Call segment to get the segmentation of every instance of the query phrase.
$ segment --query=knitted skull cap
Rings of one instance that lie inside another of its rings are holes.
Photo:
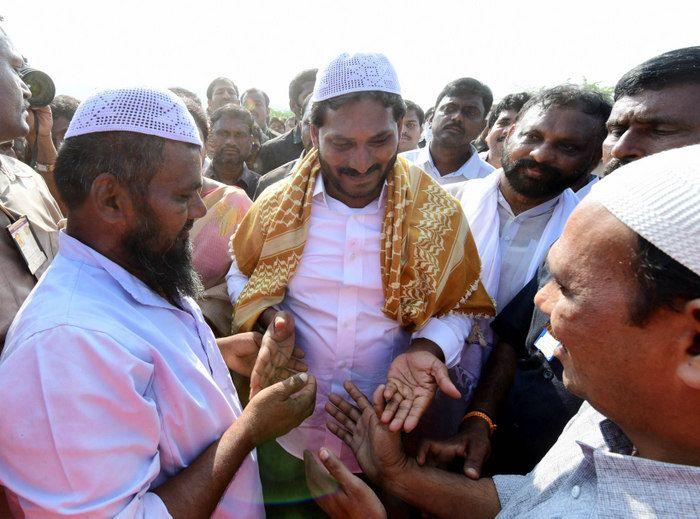
[[[627,226],[668,255],[700,276],[700,144],[663,152],[635,161],[616,170],[595,185],[586,199],[600,203]]]
[[[202,145],[197,126],[182,100],[175,94],[167,90],[137,87],[104,90],[93,95],[80,104],[68,127],[65,138],[94,133],[116,131],[132,132],[156,136],[176,141]]]
[[[381,91],[401,95],[401,90],[396,71],[385,55],[378,53],[357,53],[353,54],[343,53],[333,59],[318,71],[312,97],[312,102],[319,102],[353,92],[372,91]]]

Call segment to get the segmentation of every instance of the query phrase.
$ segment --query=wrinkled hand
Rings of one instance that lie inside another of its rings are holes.
[[[28,142],[33,143],[35,135],[35,125],[38,122],[39,137],[48,137],[50,138],[53,125],[53,119],[51,109],[48,105],[43,107],[31,107],[28,111],[28,117],[27,122],[29,126],[30,130],[27,136]]]
[[[252,398],[261,390],[285,379],[294,373],[307,371],[307,366],[299,360],[304,357],[303,351],[295,345],[294,318],[286,312],[278,312],[270,323],[262,339],[259,351],[250,375],[250,394]]]
[[[326,422],[328,429],[350,447],[364,473],[375,483],[380,483],[403,469],[407,462],[407,458],[402,448],[400,432],[391,432],[387,426],[381,423],[379,417],[384,410],[384,403],[382,395],[385,386],[379,386],[374,394],[374,408],[369,401],[351,381],[346,381],[343,386],[358,406],[353,406],[338,395],[330,394],[330,402],[326,404],[325,409],[335,420]]]
[[[220,350],[226,364],[229,369],[246,377],[250,377],[262,342],[262,335],[257,332],[245,332],[222,338],[218,338],[216,342]]]
[[[354,474],[332,453],[323,447],[319,452],[319,457],[325,468],[320,466],[310,451],[304,450],[304,457],[307,485],[317,504],[333,519],[386,519],[386,512],[379,499],[369,486]]]
[[[428,408],[436,392],[438,387],[447,395],[453,398],[460,398],[460,393],[450,379],[446,365],[431,352],[421,349],[407,351],[400,355],[392,362],[387,375],[387,383],[383,393],[383,397],[387,403],[386,408],[381,416],[381,421],[385,424],[389,424],[390,431],[398,431],[403,427],[404,431],[410,432],[417,426],[421,417]]]
[[[463,468],[464,474],[468,477],[475,480],[479,479],[483,464],[488,457],[491,449],[490,430],[486,422],[477,417],[471,417],[465,421],[460,432],[451,438],[443,441],[429,440],[424,440],[419,447],[417,461],[419,465],[423,465],[427,462],[448,463],[456,457],[465,457]]]
[[[251,399],[239,419],[242,419],[250,434],[253,444],[257,446],[265,442],[283,435],[299,425],[312,414],[315,404],[317,386],[315,378],[303,372],[266,388],[262,390]]]

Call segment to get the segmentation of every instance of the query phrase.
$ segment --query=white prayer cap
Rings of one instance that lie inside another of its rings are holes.
[[[202,146],[197,126],[193,118],[180,98],[172,92],[166,90],[136,87],[104,90],[93,95],[80,104],[68,127],[65,138],[94,133],[114,131],[132,132],[157,136],[163,138]]]
[[[358,53],[352,54],[344,53],[331,60],[327,65],[320,69],[317,75],[312,97],[312,102],[319,102],[353,92],[372,91],[381,91],[401,95],[401,91],[396,71],[385,55],[378,53]]]
[[[636,161],[616,170],[595,185],[586,199],[600,203],[627,226],[668,255],[700,276],[700,144],[659,153]]]

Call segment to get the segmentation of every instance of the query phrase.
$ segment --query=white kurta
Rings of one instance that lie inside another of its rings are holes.
[[[59,254],[23,306],[10,329],[0,365],[0,484],[6,487],[11,507],[19,508],[28,517],[54,517],[61,514],[96,517],[170,517],[162,501],[151,490],[193,462],[210,444],[218,439],[242,412],[238,397],[213,335],[195,303],[189,298],[181,300],[183,309],[174,307],[118,265],[65,233],[61,233]],[[213,517],[265,517],[255,450],[248,455],[221,500]]]
[[[360,470],[352,452],[324,426],[329,416],[323,409],[330,393],[346,394],[342,386],[345,380],[352,379],[370,398],[378,385],[385,383],[388,369],[394,358],[407,349],[412,338],[423,337],[431,340],[442,348],[447,366],[454,366],[459,360],[463,344],[471,329],[471,319],[461,315],[451,315],[430,319],[425,327],[411,335],[381,311],[384,301],[380,267],[380,238],[386,198],[385,189],[378,199],[361,209],[352,209],[325,194],[323,179],[319,176],[316,182],[307,240],[299,265],[288,286],[285,298],[279,308],[294,315],[297,344],[304,350],[309,370],[318,380],[316,407],[312,416],[278,441],[290,454],[302,458],[304,448],[314,451],[323,446],[330,448],[355,472]],[[234,259],[227,278],[230,297],[235,303],[248,278],[240,272]]]
[[[429,174],[435,180],[442,185],[453,184],[479,178],[483,178],[491,174],[495,170],[492,166],[480,157],[474,146],[470,145],[472,152],[471,157],[457,170],[442,176],[434,163],[429,148],[429,144],[424,147],[412,150],[401,153],[400,155]]]

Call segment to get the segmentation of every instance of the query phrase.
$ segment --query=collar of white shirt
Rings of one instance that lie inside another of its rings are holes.
[[[553,209],[559,201],[560,195],[553,198],[527,210],[515,215],[512,209],[499,188],[498,193],[498,204],[508,212],[509,216],[513,219],[523,220],[541,215]]]
[[[114,262],[62,230],[59,236],[59,247],[60,255],[67,259],[104,269],[124,291],[131,295],[135,300],[144,305],[152,306],[170,309],[175,308],[169,302],[159,295],[138,278]]]
[[[493,166],[481,159],[475,147],[470,144],[470,148],[472,153],[469,159],[456,171],[440,176],[429,149],[429,145],[419,149],[406,152],[402,155],[410,161],[422,168],[432,176],[437,179],[436,174],[442,178],[457,177],[461,176],[468,180],[482,177],[494,170]]]

